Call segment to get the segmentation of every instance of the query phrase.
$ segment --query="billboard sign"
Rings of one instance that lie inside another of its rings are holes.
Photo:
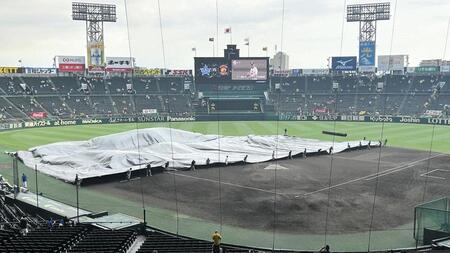
[[[59,72],[84,72],[85,68],[85,57],[83,56],[56,56],[55,58],[57,67]]]
[[[26,67],[25,69],[25,73],[28,74],[56,74],[56,68],[40,68]]]
[[[375,42],[373,41],[360,41],[359,48],[359,66],[362,67],[371,67],[375,66]]]
[[[106,66],[105,70],[108,72],[114,72],[127,73],[132,72],[133,68],[133,63],[134,59],[129,57],[106,57]]]
[[[136,75],[147,76],[158,76],[162,75],[162,69],[156,68],[150,68],[152,69],[144,68],[136,68],[135,67],[134,72]]]
[[[332,70],[335,71],[356,71],[357,57],[355,56],[344,56],[342,57],[332,57]]]
[[[286,77],[290,76],[291,72],[291,70],[274,70],[273,72],[273,76],[278,77]]]
[[[46,116],[48,116],[46,112],[32,112],[28,114],[30,115],[29,116],[34,119],[43,119],[48,117]]]
[[[0,65],[0,74],[10,74],[23,73],[24,69],[19,67],[1,67]]]
[[[386,55],[381,55],[379,56],[378,57],[378,71],[385,72],[391,71],[404,70],[405,64],[405,60],[406,56],[404,55],[390,55],[392,56]]]
[[[104,45],[103,41],[99,42],[90,42],[87,47],[88,63],[88,68],[89,72],[97,73],[104,72],[105,66]]]
[[[435,73],[440,71],[439,67],[437,66],[429,66],[423,67],[423,66],[421,67],[415,67],[414,71],[416,72],[414,73]]]
[[[259,59],[255,58],[255,59],[246,58],[244,59],[240,58],[232,60],[231,65],[232,80],[247,80],[264,81],[268,79],[268,59]]]
[[[329,74],[329,69],[302,69],[303,76],[304,75],[325,75]]]
[[[300,69],[292,69],[291,72],[290,76],[300,76],[302,74],[302,70]]]
[[[157,109],[153,109],[154,108],[150,109],[142,109],[142,113],[145,114],[156,114],[158,113]]]
[[[192,70],[166,70],[165,73],[165,75],[170,76],[181,76],[183,77],[192,76]]]
[[[450,65],[442,65],[444,66],[440,66],[440,72],[446,73],[450,72]]]
[[[229,64],[227,59],[223,58],[205,57],[195,57],[195,78],[197,83],[209,83],[226,82],[231,80],[231,76]]]

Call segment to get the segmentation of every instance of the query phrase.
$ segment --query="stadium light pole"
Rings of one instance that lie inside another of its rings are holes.
[[[72,19],[76,21],[86,21],[86,35],[87,49],[88,69],[97,68],[104,68],[105,61],[104,48],[104,35],[103,22],[116,22],[117,19],[116,14],[116,6],[109,4],[100,4],[76,2],[72,2]]]
[[[365,4],[356,4],[347,6],[347,22],[359,22],[359,67],[363,66],[373,68],[375,67],[376,29],[377,21],[390,19],[390,2],[383,2],[385,3]]]

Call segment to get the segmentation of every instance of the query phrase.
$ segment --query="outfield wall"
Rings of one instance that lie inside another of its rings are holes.
[[[4,130],[21,129],[43,127],[49,127],[75,125],[110,124],[121,123],[167,122],[208,121],[226,121],[271,120],[273,121],[277,119],[276,115],[267,115],[263,117],[247,117],[227,115],[209,115],[182,117],[172,117],[168,115],[155,115],[153,116],[125,117],[112,117],[106,118],[84,119],[60,120],[43,120],[27,121],[12,123],[0,123],[0,131]],[[281,114],[277,117],[282,121],[326,121],[349,122],[374,122],[397,123],[410,123],[417,124],[440,125],[450,125],[450,118],[411,117],[409,116],[364,116],[342,115],[337,116],[329,115],[315,115],[311,116],[301,115]]]

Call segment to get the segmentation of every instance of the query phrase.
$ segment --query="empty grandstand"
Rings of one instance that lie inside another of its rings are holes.
[[[13,252],[195,253],[406,252],[450,251],[450,64],[447,51],[450,33],[449,3],[442,1],[389,0],[364,3],[357,0],[300,1],[288,0],[264,1],[165,1],[121,0],[83,2],[41,1],[5,1],[0,9],[3,32],[0,65],[0,253]]]

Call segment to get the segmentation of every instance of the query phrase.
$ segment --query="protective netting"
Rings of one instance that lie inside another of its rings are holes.
[[[426,229],[448,233],[450,233],[450,198],[443,198],[426,203],[420,205],[415,208],[414,227],[414,237],[418,242],[422,243],[424,240],[424,230]]]

